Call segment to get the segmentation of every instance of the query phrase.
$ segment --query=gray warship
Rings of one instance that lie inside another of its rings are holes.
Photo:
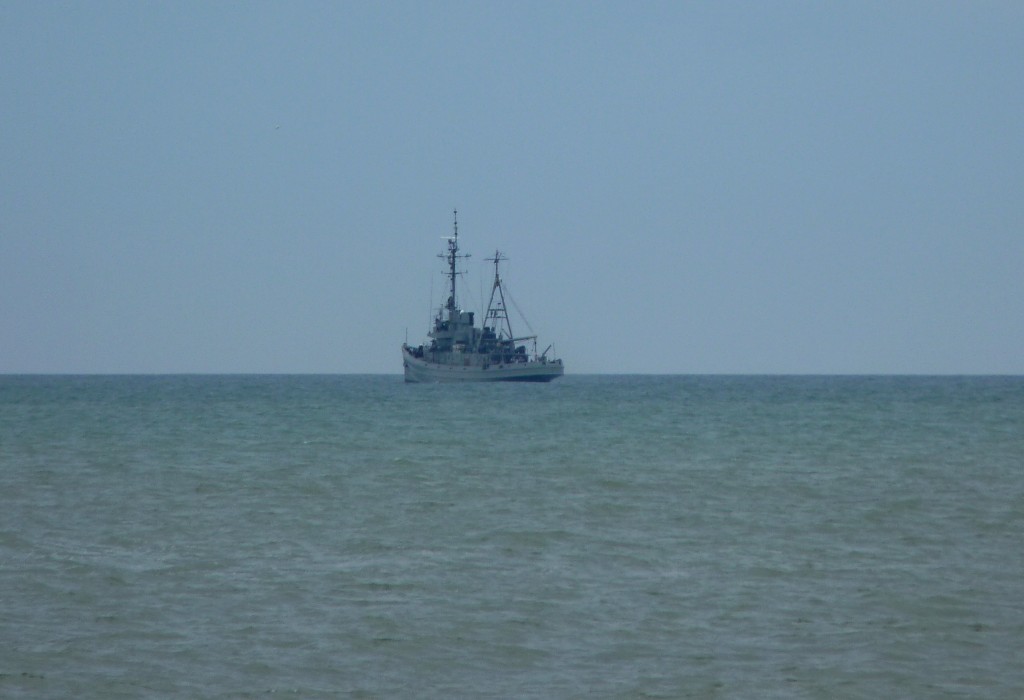
[[[403,343],[402,348],[405,382],[460,382],[517,381],[548,382],[564,374],[562,360],[548,355],[551,346],[537,354],[537,335],[516,336],[513,332],[506,304],[507,291],[503,286],[499,271],[499,264],[506,259],[498,250],[488,261],[494,262],[494,278],[490,298],[481,327],[475,325],[474,312],[460,309],[456,295],[457,261],[470,256],[459,253],[457,211],[453,215],[453,235],[447,238],[447,251],[437,255],[447,262],[448,296],[433,319],[432,329],[428,332],[429,342],[415,347]]]

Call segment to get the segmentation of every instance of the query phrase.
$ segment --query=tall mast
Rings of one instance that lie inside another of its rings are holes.
[[[450,295],[444,307],[449,311],[449,318],[451,318],[458,309],[456,297],[456,278],[458,274],[456,267],[458,259],[471,257],[467,254],[463,255],[458,254],[458,243],[457,210],[453,210],[453,236],[447,238],[448,244],[448,248],[447,253],[438,254],[439,258],[446,259],[448,264],[449,270],[446,274],[449,278],[450,284]]]

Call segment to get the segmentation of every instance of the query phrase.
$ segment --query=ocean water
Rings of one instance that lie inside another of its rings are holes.
[[[1024,698],[1024,377],[568,377],[547,385],[406,386],[398,376],[290,376],[0,377],[0,698],[330,698]]]

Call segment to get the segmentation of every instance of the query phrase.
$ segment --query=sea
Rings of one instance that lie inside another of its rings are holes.
[[[416,385],[395,376],[0,376],[0,698],[44,698],[1024,698],[1024,377],[772,376],[567,376],[549,384]]]

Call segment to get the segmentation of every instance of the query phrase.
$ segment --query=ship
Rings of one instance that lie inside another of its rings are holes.
[[[508,259],[498,251],[488,261],[494,264],[494,277],[489,301],[480,326],[475,325],[475,313],[460,308],[456,292],[459,262],[470,255],[459,253],[457,210],[453,214],[453,235],[445,237],[448,249],[437,256],[446,261],[447,297],[438,309],[428,333],[429,341],[414,347],[403,342],[402,352],[405,382],[487,382],[491,381],[548,382],[564,375],[563,361],[551,354],[552,345],[537,354],[537,335],[515,336],[507,308],[508,300],[518,309],[503,283],[500,274],[500,264]]]

